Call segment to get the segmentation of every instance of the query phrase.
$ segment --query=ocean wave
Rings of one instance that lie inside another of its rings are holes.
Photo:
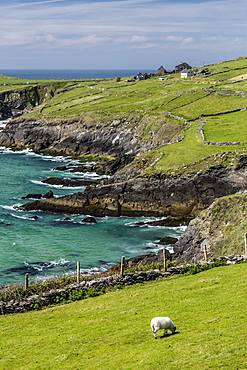
[[[89,267],[81,268],[80,271],[81,276],[86,275],[84,276],[92,275],[96,275],[106,271],[111,267],[115,265],[115,263],[107,263],[103,265],[98,267]],[[59,274],[53,273],[55,274],[50,274],[45,276],[43,275],[36,275],[35,280],[43,283],[47,281],[50,281],[58,278],[61,277],[61,274]],[[76,267],[74,270],[70,269],[65,272],[65,270],[62,275],[63,276],[76,276],[77,272],[76,273]]]
[[[15,274],[14,275],[18,274],[20,276],[26,274],[24,273],[29,273],[31,277],[40,273],[44,273],[47,270],[57,267],[63,267],[67,266],[71,262],[64,259],[61,259],[57,261],[43,262],[37,262],[29,263],[25,261],[24,260],[23,265],[15,266],[16,267],[11,267],[1,271],[2,275],[6,276]]]
[[[16,218],[26,220],[35,221],[37,220],[37,216],[32,216],[28,215],[30,216],[25,215],[21,216],[16,214],[11,214],[11,216]],[[39,217],[40,219],[40,216]]]
[[[148,222],[157,221],[163,220],[164,218],[151,218],[146,219],[144,218],[140,220],[140,219],[134,221],[128,222],[125,223],[125,226],[133,227],[146,228],[150,228],[165,229],[163,228],[176,232],[176,231],[180,231],[184,232],[185,231],[187,227],[186,225],[174,226],[152,225],[148,224]],[[144,224],[140,225],[139,224],[140,222]]]
[[[1,154],[10,154],[8,153],[15,154],[26,154],[35,153],[30,149],[28,148],[20,150],[16,150],[14,151],[9,148],[4,147],[0,147],[0,150],[2,150]]]
[[[48,155],[44,155],[36,154],[39,155],[43,160],[48,161],[54,162],[67,163],[76,164],[80,164],[81,162],[77,160],[75,160],[71,157],[55,156]]]
[[[171,254],[174,253],[173,247],[168,245],[164,245],[166,246],[157,243],[151,242],[147,242],[143,248],[141,249],[140,249],[127,248],[127,251],[131,254],[140,255],[144,254],[143,255],[151,253],[158,253],[159,250],[164,248],[168,250]]]
[[[18,207],[22,205],[20,204],[15,204],[17,205],[10,206],[4,205],[0,205],[1,208],[12,211],[16,211],[16,207]]]
[[[29,180],[33,183],[37,185],[41,185],[43,186],[55,188],[60,189],[64,189],[68,190],[75,189],[85,189],[86,186],[85,185],[83,186],[70,186],[56,185],[45,183],[41,181],[35,180]]]
[[[63,259],[61,259],[57,261],[41,262],[27,263],[29,262],[24,261],[25,266],[29,269],[27,270],[35,270],[39,272],[43,272],[45,270],[60,266],[66,266],[68,265],[70,261]]]

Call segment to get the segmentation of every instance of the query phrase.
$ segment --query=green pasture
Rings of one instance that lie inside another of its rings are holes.
[[[153,142],[160,154],[160,160],[153,165],[150,159],[153,154],[147,153],[149,160],[146,162],[151,164],[147,171],[171,171],[175,168],[186,167],[202,161],[212,155],[227,152],[246,152],[246,145],[215,146],[205,145],[198,128],[202,127],[206,141],[219,142],[239,142],[246,144],[247,132],[245,127],[247,102],[247,80],[233,79],[247,72],[247,57],[220,63],[205,67],[209,74],[187,79],[181,79],[179,73],[162,76],[164,80],[160,81],[158,76],[154,76],[147,80],[127,82],[127,77],[122,79],[118,82],[114,79],[65,80],[55,85],[58,80],[49,80],[50,84],[54,83],[51,94],[47,96],[41,105],[35,107],[22,117],[26,119],[43,119],[49,122],[62,122],[78,120],[88,127],[94,127],[99,122],[104,122],[104,128],[109,126],[112,120],[124,118],[123,122],[131,122],[131,127],[136,126],[138,136],[142,142],[150,139],[150,134],[153,134]],[[2,85],[1,81],[16,81],[23,85],[15,85],[18,88],[26,88],[27,81],[10,77],[0,76],[0,89],[13,89],[14,85]],[[205,116],[196,123],[186,121],[196,119]],[[244,109],[240,112],[226,113],[238,109]],[[158,146],[160,144],[174,142],[175,144]],[[213,116],[218,113],[225,113],[223,115]],[[157,152],[153,157],[157,160]]]
[[[247,145],[224,145],[220,146],[210,145],[205,145],[199,130],[200,126],[200,121],[197,122],[191,122],[191,126],[187,129],[184,130],[184,136],[183,140],[169,145],[165,145],[159,148],[159,151],[162,155],[159,161],[156,162],[151,168],[155,171],[171,171],[181,167],[194,166],[198,170],[205,168],[208,165],[218,164],[219,160],[217,156],[209,157],[215,154],[230,152],[235,153],[246,153]],[[223,142],[226,140],[216,140],[217,136],[211,136],[212,141],[219,141]],[[243,137],[241,142],[247,143]],[[230,161],[225,165],[231,166]],[[199,162],[204,161],[203,165]],[[223,139],[226,137],[219,136]],[[205,127],[207,127],[206,123]]]
[[[184,106],[178,108],[174,107],[171,111],[175,114],[180,115],[188,119],[192,119],[198,117],[202,115],[208,115],[212,114],[225,112],[236,109],[242,109],[247,107],[247,97],[245,98],[240,97],[232,95],[230,96],[208,95],[205,95],[205,97],[199,100],[194,101]]]
[[[191,119],[204,114],[213,114],[240,108],[246,108],[247,102],[245,95],[238,93],[245,91],[246,83],[235,83],[228,81],[217,86],[210,83],[205,83],[205,78],[188,79],[180,80],[177,74],[172,77],[166,76],[164,81],[159,81],[156,76],[148,80],[136,82],[130,82],[122,81],[117,83],[115,80],[92,80],[76,82],[71,86],[57,91],[53,98],[45,103],[47,104],[41,110],[38,106],[36,114],[41,118],[53,118],[68,119],[87,112],[96,112],[104,114],[127,114],[131,113],[142,114],[149,114],[153,112],[160,113],[170,112],[186,119]],[[219,90],[225,90],[230,89],[234,92],[225,94]],[[32,112],[26,115],[27,118],[34,113]]]
[[[134,369],[153,370],[158,368],[170,370],[247,369],[246,342],[246,304],[247,286],[246,282],[247,264],[242,264],[211,269],[198,274],[173,278],[132,286],[97,297],[33,312],[0,317],[1,332],[0,349],[0,368],[6,370],[10,369],[27,370],[43,369],[48,370],[59,369],[96,369],[107,370]],[[154,340],[150,327],[150,320],[156,316],[169,316],[177,327],[177,334],[164,337],[162,331],[158,332],[158,339]]]
[[[204,133],[206,141],[219,142],[236,142],[247,143],[247,111],[238,111],[240,112],[229,113],[229,114],[212,117],[207,117],[206,122],[203,128]]]

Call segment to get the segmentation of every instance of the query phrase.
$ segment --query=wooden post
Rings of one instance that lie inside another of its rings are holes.
[[[244,234],[245,244],[245,256],[247,256],[247,233]]]
[[[163,248],[163,256],[164,266],[164,270],[165,272],[167,268],[166,253],[166,248]]]
[[[80,281],[80,262],[77,262],[77,282],[79,285]]]
[[[207,258],[207,248],[205,244],[204,243],[203,249],[204,247],[204,257],[206,263],[208,259]]]
[[[25,275],[25,288],[27,291],[29,284],[29,275],[27,272]]]
[[[124,275],[125,265],[125,258],[126,257],[122,256],[121,261],[121,267],[120,274],[123,278]]]

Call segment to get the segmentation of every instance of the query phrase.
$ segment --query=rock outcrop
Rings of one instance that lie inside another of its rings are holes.
[[[208,259],[209,258],[218,257],[226,253],[237,254],[246,254],[245,235],[247,228],[246,214],[247,204],[247,194],[245,193],[216,199],[208,208],[203,211],[194,219],[190,222],[184,233],[173,246],[174,252],[173,258],[179,262],[190,261],[192,260],[199,261],[205,257],[205,252]]]
[[[136,154],[145,150],[141,143],[135,135],[135,129],[127,126],[126,127],[116,128],[111,125],[107,128],[101,129],[90,128],[84,125],[83,122],[57,123],[54,122],[49,124],[42,120],[35,121],[17,121],[9,123],[0,133],[0,145],[16,148],[28,147],[37,152],[41,152],[45,150],[55,153],[68,154],[85,154],[110,155],[117,158],[126,157],[124,165],[130,162],[128,157],[132,160]]]
[[[49,94],[53,94],[56,88],[60,85],[55,83],[54,85],[41,86],[39,85],[25,87],[13,90],[11,90],[0,93],[0,120],[4,120],[13,117],[17,117],[21,115],[27,111],[40,104],[44,101]]]
[[[204,173],[199,173],[193,176],[175,178],[166,176],[165,174],[158,174],[147,177],[136,178],[122,183],[114,183],[114,178],[111,183],[96,187],[88,187],[84,193],[79,192],[75,194],[52,199],[43,200],[25,204],[21,208],[27,210],[40,210],[46,212],[74,214],[72,213],[86,214],[94,216],[141,216],[146,215],[151,216],[185,216],[196,217],[199,211],[206,208],[217,198],[227,195],[234,194],[247,186],[247,174],[245,170],[245,166],[241,166],[236,169],[231,169],[221,166],[212,167]]]

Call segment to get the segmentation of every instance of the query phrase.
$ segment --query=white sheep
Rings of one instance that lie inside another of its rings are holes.
[[[168,334],[167,333],[167,330],[169,330],[174,334],[176,330],[176,327],[172,321],[169,317],[156,317],[152,319],[150,325],[155,339],[157,339],[157,335],[156,334],[158,330],[163,329],[164,329],[164,335]]]

